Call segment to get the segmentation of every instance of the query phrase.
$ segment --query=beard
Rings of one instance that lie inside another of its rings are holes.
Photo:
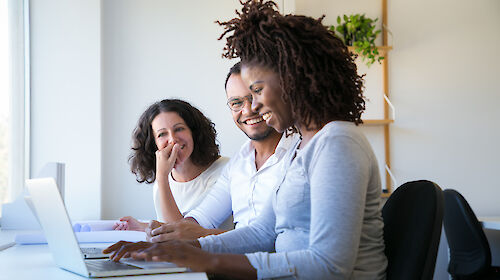
[[[275,128],[269,127],[268,128],[268,129],[261,133],[253,135],[250,135],[243,131],[247,136],[249,138],[254,141],[261,141],[267,139],[272,133],[274,129]]]

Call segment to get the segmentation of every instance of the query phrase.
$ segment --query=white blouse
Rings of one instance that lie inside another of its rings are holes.
[[[187,182],[178,182],[174,180],[171,173],[169,175],[169,183],[172,194],[179,210],[183,216],[199,204],[203,200],[206,195],[208,190],[212,187],[217,180],[227,162],[230,160],[226,157],[221,157],[211,164],[211,166],[198,176],[192,180]],[[165,222],[165,220],[161,213],[161,208],[160,199],[158,193],[158,185],[156,182],[153,187],[153,198],[158,221]]]

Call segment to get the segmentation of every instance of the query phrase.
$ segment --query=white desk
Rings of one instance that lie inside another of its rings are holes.
[[[487,217],[478,217],[478,219],[483,227],[483,228],[488,229],[496,230],[500,230],[500,216],[495,216],[497,217],[491,216]]]
[[[75,279],[82,280],[87,278],[81,276],[61,269],[55,264],[47,244],[44,245],[16,245],[0,252],[0,280],[46,279],[56,280],[61,279],[67,280]],[[176,273],[175,274],[145,275],[107,278],[109,279],[130,280],[146,279],[151,280],[169,279],[204,280],[208,279],[205,273]],[[0,230],[0,244],[5,244],[14,241],[15,235],[21,231]],[[98,246],[104,246],[102,243]]]

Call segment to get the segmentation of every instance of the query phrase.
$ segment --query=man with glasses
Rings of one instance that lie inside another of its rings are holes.
[[[244,84],[240,77],[241,67],[239,62],[230,69],[226,81],[225,86],[227,98],[227,104],[231,111],[234,122],[249,138],[236,155],[229,161],[220,177],[200,205],[191,211],[179,222],[167,224],[152,223],[146,231],[152,242],[160,242],[173,239],[182,239],[189,240],[208,235],[221,233],[225,230],[218,229],[227,218],[233,215],[234,224],[236,228],[248,225],[259,215],[272,191],[281,183],[300,138],[297,133],[287,136],[267,126],[262,116],[251,109],[252,98],[248,88]]]

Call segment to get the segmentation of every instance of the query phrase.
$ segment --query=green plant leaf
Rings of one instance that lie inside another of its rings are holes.
[[[375,24],[378,20],[378,18],[372,19],[366,16],[366,14],[357,14],[345,15],[337,16],[337,27],[331,27],[331,30],[336,31],[340,34],[339,38],[343,40],[346,45],[351,45],[355,47],[355,53],[359,54],[368,66],[372,64],[376,61],[381,61],[380,54],[375,44],[376,36],[381,33],[381,30],[376,30],[376,26]]]

